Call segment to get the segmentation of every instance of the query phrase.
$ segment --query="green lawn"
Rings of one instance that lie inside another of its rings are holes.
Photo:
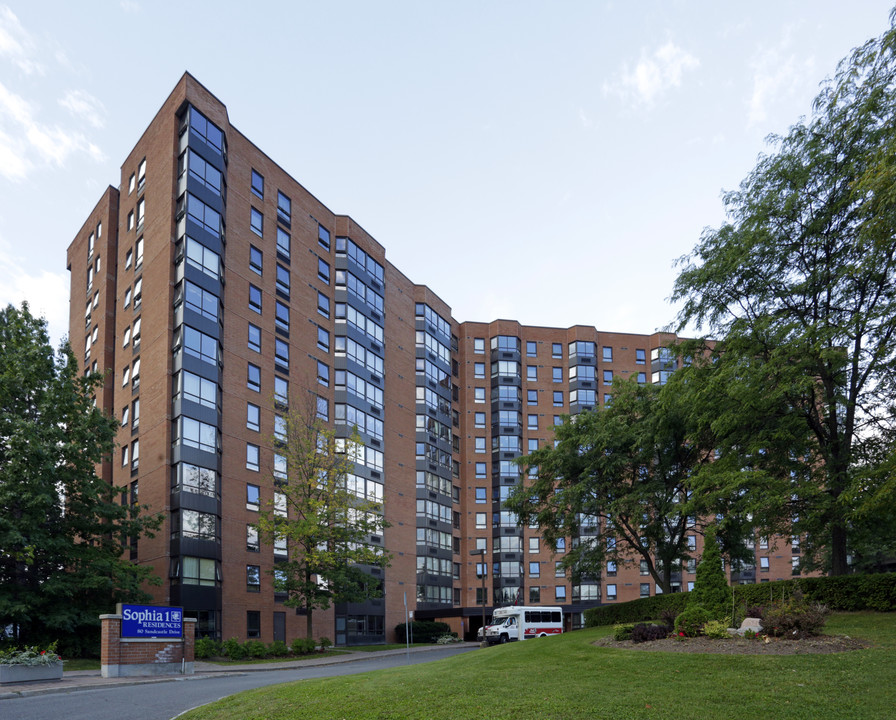
[[[655,718],[738,719],[890,718],[896,707],[896,614],[838,613],[828,623],[828,632],[862,638],[872,643],[869,649],[831,655],[762,656],[692,654],[628,651],[593,646],[591,641],[610,632],[610,628],[588,629],[553,638],[482,649],[426,665],[397,668],[347,677],[292,683],[239,694],[184,715],[184,720],[231,718],[266,720],[391,718],[547,720]]]

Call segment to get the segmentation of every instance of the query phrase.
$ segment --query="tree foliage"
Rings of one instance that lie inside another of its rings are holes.
[[[379,547],[370,544],[371,534],[381,534],[386,524],[381,515],[381,505],[354,494],[349,485],[355,458],[364,450],[358,437],[341,438],[317,416],[315,404],[293,399],[284,415],[281,431],[274,440],[276,450],[286,458],[286,477],[275,475],[276,492],[282,499],[260,513],[257,526],[261,540],[272,544],[278,540],[287,542],[288,561],[277,563],[273,572],[275,591],[286,593],[285,605],[305,609],[308,638],[312,638],[312,617],[314,609],[327,609],[331,603],[359,602],[382,595],[381,583],[369,573],[368,568],[389,566],[389,555]]]
[[[684,302],[679,318],[681,328],[694,324],[720,339],[707,363],[687,371],[700,425],[717,436],[726,461],[704,469],[698,488],[748,508],[769,528],[809,534],[808,561],[826,561],[834,574],[846,573],[850,534],[861,518],[864,497],[892,497],[894,476],[880,477],[868,463],[874,444],[892,449],[896,368],[896,95],[896,16],[891,15],[891,30],[852,52],[818,94],[811,117],[794,125],[786,136],[774,138],[775,151],[762,157],[738,190],[724,196],[729,220],[719,228],[706,230],[677,278],[672,300]],[[699,345],[684,350],[701,358]]]
[[[690,476],[698,467],[711,460],[712,450],[694,441],[686,422],[686,410],[674,395],[658,386],[615,380],[611,404],[570,418],[555,430],[556,445],[542,447],[520,460],[521,464],[537,473],[530,483],[521,485],[511,495],[505,506],[518,515],[520,524],[536,522],[546,542],[554,551],[562,537],[575,538],[561,562],[575,577],[601,577],[609,560],[618,564],[643,563],[663,592],[671,592],[671,578],[678,565],[690,557],[687,536],[696,532],[694,524],[705,509],[690,493]]]
[[[143,602],[150,598],[140,587],[151,571],[122,559],[123,538],[140,535],[159,524],[151,518],[139,517],[140,509],[116,502],[121,494],[97,475],[94,468],[112,452],[118,423],[94,407],[93,394],[103,379],[98,373],[79,377],[76,361],[67,344],[54,355],[44,320],[32,317],[26,304],[19,310],[10,305],[0,311],[0,627],[10,627],[19,642],[34,644],[99,630],[99,614],[113,611],[117,602]]]

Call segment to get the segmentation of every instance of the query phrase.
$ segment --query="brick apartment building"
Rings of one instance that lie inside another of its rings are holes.
[[[385,641],[405,618],[405,601],[418,617],[444,620],[460,633],[475,633],[483,606],[517,603],[562,605],[576,627],[586,607],[654,594],[657,588],[636,566],[612,568],[592,583],[572,585],[535,529],[519,528],[499,502],[520,479],[512,460],[551,440],[559,416],[602,405],[614,375],[660,384],[674,368],[664,349],[673,336],[600,332],[586,325],[567,328],[528,327],[507,319],[484,323],[454,321],[450,306],[424,285],[414,283],[386,259],[385,249],[349,216],[336,215],[230,124],[225,106],[194,78],[185,73],[122,165],[119,187],[108,188],[67,250],[71,276],[70,339],[83,368],[108,372],[96,402],[121,422],[118,455],[99,469],[106,481],[128,490],[126,500],[167,516],[156,537],[130,540],[130,559],[152,567],[164,585],[149,588],[158,604],[183,606],[203,635],[288,641],[304,634],[305,619],[274,593],[271,571],[290,549],[260,545],[252,527],[260,509],[276,501],[276,481],[284,469],[275,443],[279,411],[312,392],[318,412],[347,437],[356,426],[366,446],[352,477],[354,492],[381,503],[389,528],[369,541],[392,552],[391,566],[380,572],[385,597],[315,612],[315,635],[334,638],[338,646]],[[799,551],[789,540],[767,549],[757,541],[755,567],[741,568],[731,581],[751,582],[790,576]],[[687,590],[695,575],[692,564],[675,577],[680,590]],[[478,560],[486,565],[486,598],[482,597]],[[695,558],[700,556],[700,535],[694,532]]]

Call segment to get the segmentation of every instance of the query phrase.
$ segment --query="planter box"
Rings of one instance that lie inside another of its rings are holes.
[[[0,665],[0,683],[18,683],[45,680],[57,680],[62,678],[63,674],[63,663],[59,662],[51,665],[37,665],[33,666],[19,665]]]

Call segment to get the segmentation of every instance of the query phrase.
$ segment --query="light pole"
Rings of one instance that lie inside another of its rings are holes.
[[[469,551],[471,556],[478,556],[482,558],[482,570],[481,574],[482,586],[482,592],[481,596],[482,604],[482,640],[480,646],[482,648],[487,647],[488,644],[485,633],[486,625],[486,583],[485,585],[486,573],[485,563],[486,551],[484,548]]]

